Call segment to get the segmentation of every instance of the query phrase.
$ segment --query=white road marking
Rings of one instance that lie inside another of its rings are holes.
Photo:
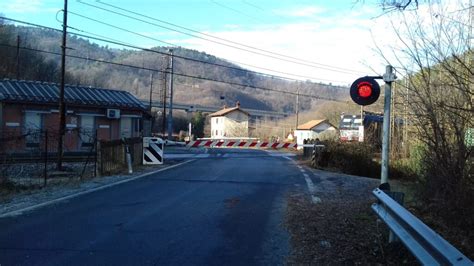
[[[1,218],[20,215],[25,212],[31,211],[35,209],[39,208],[53,204],[66,200],[78,197],[79,196],[87,194],[125,183],[154,174],[160,172],[164,171],[195,161],[195,158],[178,164],[172,165],[168,167],[147,173],[142,174],[138,176],[108,184],[87,190],[76,193],[66,196],[34,205],[17,210],[8,212],[0,215],[0,219]]]
[[[166,154],[165,152],[164,157],[166,159],[180,159],[196,157],[196,154]]]
[[[307,183],[308,191],[309,189],[310,193],[314,193],[315,192],[315,188],[313,183],[307,174],[304,174],[306,183]]]
[[[311,196],[312,198],[312,203],[314,204],[321,203],[321,199],[320,198],[313,195]]]
[[[307,184],[308,189],[311,194],[314,194],[316,190],[314,184],[308,174],[304,173],[305,180]],[[321,199],[319,197],[312,195],[311,196],[311,200],[313,204],[321,203]]]

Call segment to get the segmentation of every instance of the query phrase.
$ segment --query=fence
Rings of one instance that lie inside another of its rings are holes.
[[[0,187],[9,184],[25,186],[44,186],[50,183],[67,182],[75,181],[100,175],[106,175],[115,174],[127,170],[126,155],[126,147],[129,148],[132,164],[135,167],[142,164],[143,149],[142,138],[134,138],[110,141],[97,141],[97,134],[91,130],[83,130],[79,128],[68,129],[63,139],[64,150],[62,167],[61,171],[56,170],[58,156],[57,151],[59,134],[55,131],[16,128],[8,131],[0,131]]]
[[[128,169],[126,158],[126,147],[128,147],[131,155],[132,161],[132,166],[136,167],[142,164],[143,144],[142,138],[131,138],[127,139],[108,141],[97,141],[97,171],[98,175],[109,175],[118,173],[124,171]]]
[[[83,133],[78,129],[74,129],[68,130],[64,137],[64,145],[63,162],[61,171],[57,171],[56,166],[58,156],[57,151],[59,134],[55,131],[41,130],[37,130],[16,128],[16,129],[5,131],[0,131],[0,186],[6,182],[16,185],[30,186],[33,185],[45,185],[51,182],[61,182],[75,180],[95,176],[94,164],[95,158],[95,148],[93,144],[95,140],[95,135],[88,131]],[[82,137],[87,136],[87,141],[76,136]],[[81,145],[91,142],[93,145]]]

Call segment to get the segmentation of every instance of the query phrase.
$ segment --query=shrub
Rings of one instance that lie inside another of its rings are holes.
[[[324,143],[328,154],[328,167],[336,168],[343,172],[348,174],[372,177],[379,177],[380,173],[379,164],[372,159],[375,157],[375,148],[367,143],[351,142],[353,143],[344,143],[332,141],[328,141]]]

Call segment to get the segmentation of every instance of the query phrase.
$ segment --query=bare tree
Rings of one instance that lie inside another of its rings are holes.
[[[409,121],[416,133],[416,139],[422,144],[423,154],[421,182],[425,197],[431,202],[436,202],[438,206],[443,206],[438,210],[447,210],[446,214],[452,215],[454,210],[460,211],[463,215],[458,217],[472,217],[474,188],[472,148],[468,143],[466,133],[474,127],[474,111],[473,107],[474,91],[473,51],[471,46],[472,32],[472,20],[465,12],[456,16],[455,12],[449,12],[440,4],[434,4],[427,9],[428,17],[422,16],[417,12],[402,13],[402,24],[392,27],[403,47],[394,47],[393,51],[398,62],[388,62],[400,66],[397,70],[405,78],[398,85],[402,88],[401,95],[407,102],[409,114]],[[466,218],[471,224],[474,219]]]

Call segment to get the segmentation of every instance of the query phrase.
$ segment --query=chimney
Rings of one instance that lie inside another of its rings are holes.
[[[236,103],[236,107],[239,108],[240,108],[240,101],[237,101]]]

